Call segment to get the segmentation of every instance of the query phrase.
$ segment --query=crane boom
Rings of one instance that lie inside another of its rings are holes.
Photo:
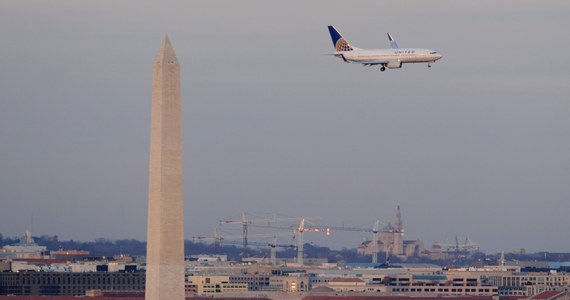
[[[257,227],[279,229],[290,230],[294,230],[293,226],[288,227],[282,226],[277,226],[270,224],[277,222],[296,221],[301,219],[297,217],[279,218],[275,215],[271,218],[252,220],[248,218],[245,212],[242,212],[242,216],[241,220],[219,220],[219,225],[228,224],[238,224],[242,225],[243,247],[246,248],[248,244],[248,227]],[[312,217],[312,219],[316,219],[321,217]]]

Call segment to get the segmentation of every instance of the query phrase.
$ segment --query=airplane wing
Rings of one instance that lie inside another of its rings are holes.
[[[381,60],[376,60],[372,61],[360,61],[358,62],[366,66],[383,65],[384,65],[390,62],[386,60],[379,61]]]

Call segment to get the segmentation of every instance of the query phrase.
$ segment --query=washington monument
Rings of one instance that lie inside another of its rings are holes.
[[[145,300],[185,300],[184,281],[184,252],[183,183],[181,137],[180,78],[180,70],[178,60],[167,36],[163,41],[153,66],[150,156],[147,243],[146,287]]]

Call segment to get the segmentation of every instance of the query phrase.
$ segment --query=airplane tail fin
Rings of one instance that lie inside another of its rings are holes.
[[[396,42],[393,38],[390,33],[387,33],[390,43],[392,49],[397,49],[399,48]]]
[[[354,49],[342,36],[333,26],[328,26],[329,32],[336,52],[351,51],[355,50]]]

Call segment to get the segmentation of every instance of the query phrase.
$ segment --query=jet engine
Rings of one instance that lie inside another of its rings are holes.
[[[397,69],[402,67],[402,65],[401,61],[391,61],[386,64],[386,67],[390,69]]]

